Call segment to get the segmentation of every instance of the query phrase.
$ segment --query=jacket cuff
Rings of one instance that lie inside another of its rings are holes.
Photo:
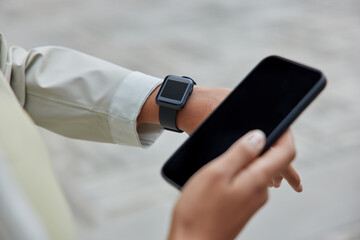
[[[112,137],[115,143],[123,145],[127,145],[143,147],[149,147],[159,137],[163,130],[161,126],[153,124],[142,124],[137,127],[137,118],[141,110],[143,105],[149,96],[153,91],[163,80],[138,72],[132,72],[123,80],[116,91],[114,96],[110,105],[108,119]]]

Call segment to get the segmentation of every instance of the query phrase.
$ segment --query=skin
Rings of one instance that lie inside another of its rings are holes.
[[[279,187],[284,178],[295,191],[301,192],[302,188],[299,175],[290,163],[295,157],[295,148],[292,135],[289,130],[262,156],[258,157],[264,147],[266,140],[264,133],[259,130],[254,130],[245,135],[232,145],[226,152],[203,167],[191,177],[184,187],[181,195],[174,209],[171,227],[168,240],[185,239],[205,239],[209,240],[214,239],[234,239],[257,210],[265,204],[268,198],[268,187]],[[184,108],[177,113],[177,127],[190,134],[203,122],[206,118],[226,97],[231,91],[230,89],[195,86],[193,92]],[[145,123],[159,124],[159,108],[156,104],[155,100],[159,87],[148,97],[137,119],[138,124]]]
[[[169,236],[169,240],[186,239],[229,240],[235,238],[255,212],[263,206],[268,199],[268,183],[288,166],[295,156],[295,151],[291,134],[287,132],[282,136],[272,149],[260,157],[258,157],[265,144],[265,136],[261,131],[256,130],[248,133],[230,147],[225,153],[202,168],[190,178],[183,188],[183,192],[178,201],[174,209],[171,228]]]
[[[233,90],[229,89],[216,87],[204,87],[195,85],[193,92],[190,96],[184,108],[178,111],[177,118],[177,127],[190,135],[208,116],[229,94]],[[138,124],[145,123],[160,124],[159,119],[159,107],[155,101],[156,96],[160,88],[160,85],[152,92],[144,104],[137,120]],[[303,189],[299,175],[291,164],[268,182],[268,186],[277,188],[280,187],[282,180],[286,179],[290,186],[296,191],[300,193]]]

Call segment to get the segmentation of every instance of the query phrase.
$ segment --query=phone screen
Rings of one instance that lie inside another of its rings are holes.
[[[322,78],[321,72],[284,59],[276,56],[272,56],[265,59],[257,65],[253,71],[246,77],[220,105],[189,138],[168,161],[164,166],[162,172],[164,177],[178,188],[182,187],[191,176],[199,169],[208,162],[222,154],[238,139],[249,131],[255,129],[261,129],[268,137],[276,128],[308,94]]]

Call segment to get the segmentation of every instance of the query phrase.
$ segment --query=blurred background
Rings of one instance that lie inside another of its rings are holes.
[[[122,66],[162,78],[168,74],[190,75],[201,85],[233,88],[265,56],[276,54],[322,69],[328,79],[328,86],[316,101],[302,115],[292,127],[295,136],[298,154],[294,164],[302,176],[304,191],[300,194],[296,193],[285,183],[278,189],[270,191],[270,201],[249,223],[238,239],[344,239],[349,240],[360,239],[360,44],[360,0],[305,0],[301,1],[287,0],[253,1],[220,0],[175,1],[153,0],[31,0],[0,0],[0,31],[5,34],[9,45],[19,45],[27,49],[44,45],[59,45],[69,47],[107,60]],[[146,150],[121,146],[68,139],[39,128],[49,149],[54,168],[73,212],[80,240],[145,239],[166,239],[171,213],[179,192],[165,182],[160,175],[161,166],[186,138],[186,134],[164,133],[152,147]]]

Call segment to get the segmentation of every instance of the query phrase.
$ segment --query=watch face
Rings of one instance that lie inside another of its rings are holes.
[[[180,109],[184,106],[186,101],[188,97],[191,93],[193,84],[193,81],[187,78],[172,75],[168,75],[170,76],[166,77],[160,89],[156,99],[157,104],[171,108],[176,109]]]
[[[169,80],[167,81],[166,81],[165,85],[161,94],[161,96],[166,98],[173,99],[179,101],[181,101],[187,88],[189,84],[187,83],[170,80]]]

